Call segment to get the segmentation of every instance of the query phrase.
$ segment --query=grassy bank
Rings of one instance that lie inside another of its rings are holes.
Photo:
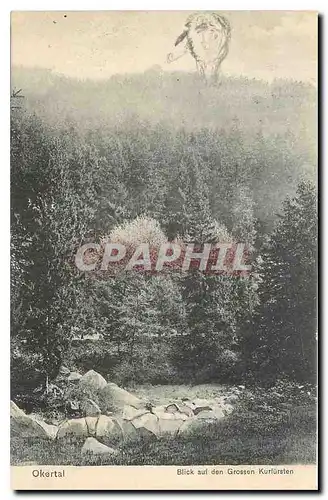
[[[50,442],[43,440],[13,438],[11,443],[12,455],[11,460],[13,465],[114,465],[205,465],[274,464],[304,464],[316,462],[316,408],[314,402],[300,405],[290,404],[284,406],[284,411],[280,408],[251,411],[245,409],[242,402],[229,417],[207,428],[206,432],[187,438],[149,440],[141,439],[132,443],[121,443],[117,457],[97,458],[81,455],[83,440]],[[163,392],[158,400],[163,401]],[[159,394],[159,387],[154,392]]]

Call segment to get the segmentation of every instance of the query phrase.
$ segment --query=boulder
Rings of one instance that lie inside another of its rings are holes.
[[[211,404],[208,400],[202,399],[196,399],[191,403],[193,403],[193,407],[192,408],[195,415],[196,415],[202,411],[209,410],[213,409],[212,408]]]
[[[186,400],[184,397],[183,403],[185,407],[189,408],[192,412],[193,414],[193,412],[196,407],[193,402],[189,401],[191,400]]]
[[[159,435],[169,435],[175,437],[183,423],[188,420],[188,416],[183,414],[174,414],[166,413],[159,416],[158,421],[159,431]]]
[[[188,417],[192,417],[193,416],[193,412],[191,408],[186,405],[180,403],[179,408],[180,413],[187,415]]]
[[[58,425],[48,424],[40,420],[37,420],[38,422],[43,428],[46,433],[48,439],[53,440],[56,438],[58,430]]]
[[[90,370],[82,376],[79,383],[81,386],[86,387],[95,391],[99,391],[106,387],[107,383],[103,376],[93,370]]]
[[[58,439],[66,437],[77,437],[79,438],[84,437],[88,437],[88,429],[85,418],[80,418],[76,419],[72,419],[66,421],[60,425],[58,430],[57,437]]]
[[[85,417],[86,425],[87,425],[88,435],[89,436],[95,437],[96,435],[96,429],[98,422],[99,418],[97,417]]]
[[[135,440],[138,436],[137,430],[133,425],[131,421],[121,419],[123,420],[120,423],[122,429],[123,435],[123,439],[126,441],[131,441]]]
[[[93,400],[89,399],[88,399],[83,403],[82,408],[83,414],[87,417],[95,417],[100,415],[101,413],[101,411],[99,407]]]
[[[71,372],[67,379],[70,382],[78,382],[82,377],[82,375],[80,373],[76,372]]]
[[[152,413],[158,417],[160,417],[165,414],[170,415],[170,412],[166,413],[166,406],[164,405],[160,405],[152,408]]]
[[[179,405],[175,404],[172,404],[164,406],[158,406],[153,409],[153,413],[158,419],[159,435],[168,435],[175,436],[178,430],[184,421],[188,420],[189,416],[185,413],[179,411]],[[168,406],[169,406],[170,411],[167,411]],[[193,418],[193,413],[190,409],[192,416]],[[173,413],[174,408],[177,410]]]
[[[197,416],[195,417],[204,419],[208,418],[211,419],[211,418],[215,419],[220,420],[226,416],[225,410],[225,406],[224,406],[217,404],[213,404],[212,406],[211,404],[211,409],[204,409],[200,411],[195,415]]]
[[[88,437],[90,438],[87,438],[82,448],[81,452],[82,454],[103,455],[113,455],[117,454],[117,450],[116,450],[105,445],[101,443],[94,438],[92,437]]]
[[[172,403],[166,406],[165,408],[165,412],[174,414],[179,413],[181,413],[187,415],[188,417],[192,417],[194,415],[193,411],[190,407],[183,403],[178,402],[176,403]]]
[[[178,412],[179,412],[179,408],[177,404],[175,403],[171,403],[165,407],[165,412],[172,413],[172,414]]]
[[[123,407],[123,413],[122,418],[125,420],[131,421],[136,418],[150,412],[145,408],[143,409],[137,409],[131,406],[127,405]]]
[[[159,434],[159,429],[158,418],[153,414],[148,412],[148,413],[137,417],[133,419],[131,423],[136,430],[139,436],[148,437],[157,437]]]
[[[200,417],[198,418],[207,419],[205,418],[212,419],[220,420],[222,419],[229,414],[230,414],[233,409],[233,406],[229,404],[219,403],[210,403],[210,407],[207,407],[197,408],[194,413],[197,418]]]
[[[196,398],[192,400],[193,404],[198,408],[199,407],[203,407],[210,406],[211,402],[207,399]]]
[[[109,383],[102,389],[101,393],[104,403],[106,411],[121,412],[125,406],[131,406],[136,409],[140,409],[145,408],[145,403],[137,397],[113,383]]]
[[[196,417],[197,419],[216,420],[217,420],[224,417],[224,413],[223,413],[222,409],[221,409],[217,411],[217,413],[212,410],[204,410],[199,412]],[[222,416],[220,418],[220,411]]]
[[[10,401],[10,417],[13,418],[17,418],[26,415],[24,411],[19,408],[13,401]]]
[[[96,438],[108,443],[117,441],[123,439],[123,430],[120,424],[117,419],[105,415],[101,415],[97,420],[96,432],[95,433]]]
[[[185,400],[183,403],[185,407],[192,411],[193,414],[196,414],[204,410],[209,410],[211,409],[211,405],[209,401],[208,400],[200,399],[196,399],[192,401],[188,400]]]
[[[24,411],[19,408],[15,403],[11,401],[10,406],[10,418],[11,430],[12,434],[21,437],[34,437],[48,439],[52,440],[55,439],[58,430],[57,426],[48,424],[43,421],[37,417],[32,415],[26,415]]]

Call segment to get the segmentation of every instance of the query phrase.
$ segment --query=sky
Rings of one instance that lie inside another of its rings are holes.
[[[195,62],[189,54],[170,65],[166,63],[166,55],[172,50],[177,36],[182,32],[185,21],[190,12],[186,11],[113,11],[23,12],[12,12],[11,19],[11,63],[16,66],[47,68],[72,77],[98,79],[109,78],[112,74],[142,72],[155,65],[160,65],[164,71],[180,70],[191,71],[195,70]],[[270,81],[275,78],[291,78],[295,80],[310,82],[315,85],[317,78],[317,12],[295,11],[219,11],[228,18],[232,26],[232,36],[229,54],[222,65],[223,72],[227,75],[244,75],[250,78],[259,78]]]

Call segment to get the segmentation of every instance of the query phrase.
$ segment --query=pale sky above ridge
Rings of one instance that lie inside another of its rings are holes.
[[[99,79],[107,78],[116,73],[127,73],[142,72],[154,65],[160,65],[163,70],[195,70],[195,63],[191,56],[187,55],[170,65],[166,64],[166,56],[173,48],[174,42],[182,30],[189,11],[70,11],[64,12],[54,11],[52,12],[13,12],[11,20],[11,55],[12,65],[47,68],[71,77]],[[289,78],[316,84],[317,74],[317,12],[257,11],[222,11],[232,24],[232,39],[229,54],[222,66],[223,72],[228,75],[244,75],[250,78],[259,78],[270,81],[275,78]]]

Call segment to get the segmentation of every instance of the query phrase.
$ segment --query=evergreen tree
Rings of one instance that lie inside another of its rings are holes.
[[[86,235],[95,214],[95,194],[91,180],[91,172],[87,160],[87,148],[79,143],[48,129],[35,116],[26,114],[12,117],[11,140],[11,178],[12,278],[12,316],[11,321],[13,349],[12,369],[13,390],[27,390],[28,383],[32,389],[38,385],[47,386],[48,380],[55,376],[62,360],[62,356],[69,343],[71,329],[76,318],[76,290],[79,278],[70,263],[77,247]]]
[[[316,270],[317,260],[317,218],[315,185],[303,180],[298,187],[296,197],[285,201],[284,209],[276,228],[262,253],[262,263],[259,267],[261,282],[259,289],[260,304],[255,321],[256,328],[249,340],[251,346],[253,366],[257,369],[261,379],[274,379],[279,376],[288,376],[294,379],[313,382],[316,369],[317,295],[317,274]]]

